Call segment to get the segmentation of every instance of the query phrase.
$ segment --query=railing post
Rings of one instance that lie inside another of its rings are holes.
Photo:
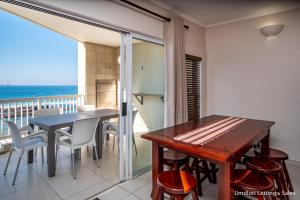
[[[20,118],[21,128],[23,125],[23,102],[21,102],[20,109]]]
[[[9,121],[11,117],[10,108],[10,102],[8,102],[8,106],[7,115],[8,122]],[[10,129],[8,129],[8,135],[10,135]]]
[[[41,99],[39,98],[37,98],[37,109],[40,110],[41,108]]]
[[[29,103],[27,100],[26,105],[26,123],[28,126],[29,118]]]
[[[34,117],[34,111],[35,109],[34,100],[32,100],[32,106],[31,113],[32,111],[31,116]]]
[[[75,111],[75,107],[74,103],[75,105],[74,97],[71,98],[72,104],[72,110],[73,114]]]
[[[1,119],[5,118],[4,117],[4,110],[3,112],[4,107],[2,103],[0,106],[1,112],[1,116],[0,114]],[[1,121],[1,131],[0,129],[1,133],[1,136],[3,136],[3,121],[2,119]]]
[[[14,111],[14,119],[16,125],[17,123],[17,102],[15,102]]]
[[[8,109],[7,114],[8,122],[11,118],[11,116],[10,109],[11,111],[10,106],[10,102],[8,102]]]

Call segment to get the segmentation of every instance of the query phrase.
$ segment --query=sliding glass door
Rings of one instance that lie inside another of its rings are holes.
[[[124,162],[126,178],[130,178],[143,172],[150,169],[151,165],[151,143],[139,137],[144,133],[157,130],[163,128],[164,124],[164,88],[165,84],[164,75],[165,71],[164,52],[164,47],[162,41],[140,35],[128,34],[123,37],[124,46],[123,95],[124,97],[123,106],[126,106],[126,117],[123,118],[124,126],[120,128],[121,132],[123,130],[125,135],[123,144],[124,146]]]

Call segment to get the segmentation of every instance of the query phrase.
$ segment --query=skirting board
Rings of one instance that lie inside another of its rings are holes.
[[[290,160],[290,159],[286,161],[286,163],[292,165],[300,167],[300,161]]]

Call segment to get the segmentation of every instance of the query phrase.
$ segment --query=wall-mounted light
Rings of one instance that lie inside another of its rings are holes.
[[[267,37],[269,37],[274,36],[278,34],[282,31],[284,26],[279,24],[275,24],[277,25],[268,25],[261,28],[260,30],[262,34],[263,35]]]

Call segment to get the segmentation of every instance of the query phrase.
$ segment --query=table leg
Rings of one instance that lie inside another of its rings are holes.
[[[48,166],[48,176],[51,177],[55,176],[56,163],[55,156],[55,130],[53,129],[49,129],[48,132],[48,146],[47,150]]]
[[[99,124],[98,124],[95,136],[96,142],[96,149],[98,156],[99,159],[103,158],[102,157],[102,151],[103,139],[103,135],[102,128],[103,130],[102,121],[100,118]],[[93,150],[93,159],[96,160],[95,150],[94,152]]]
[[[34,156],[34,152],[35,151],[32,150],[28,151],[27,156],[27,162],[29,163],[33,163],[33,156],[34,158],[33,154]],[[34,129],[34,125],[30,124],[30,126],[33,130]]]
[[[158,143],[154,142],[152,142],[152,190],[151,195],[152,199],[154,199],[157,192],[158,187],[157,186],[157,178],[160,173],[163,172],[163,148],[158,145]]]
[[[79,149],[75,149],[74,152],[74,158],[80,160],[81,160],[81,148]]]
[[[265,151],[269,150],[270,146],[270,130],[269,128],[267,136],[261,140],[261,151],[263,152],[267,152]]]
[[[218,195],[218,199],[221,200],[229,200],[233,199],[232,193],[231,190],[231,186],[230,179],[231,181],[231,176],[233,169],[232,164],[231,166],[231,161],[227,161],[226,163],[223,163],[219,165],[219,180],[218,191],[219,189]]]

